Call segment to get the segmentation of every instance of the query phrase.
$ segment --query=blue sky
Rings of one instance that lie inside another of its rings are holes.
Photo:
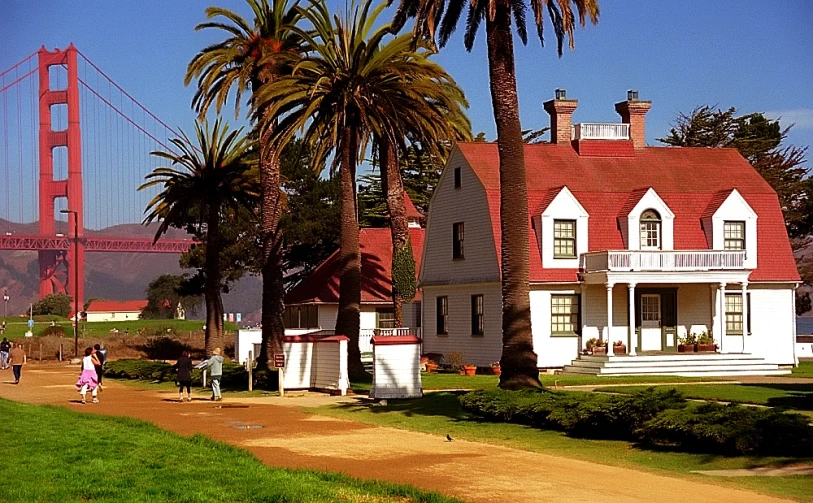
[[[545,26],[550,42],[543,49],[536,38],[516,48],[521,119],[525,128],[540,128],[550,123],[540,103],[552,98],[555,87],[567,88],[568,96],[580,100],[573,122],[618,122],[612,104],[625,98],[627,89],[639,89],[640,98],[654,102],[647,119],[647,139],[651,145],[668,132],[669,124],[679,112],[688,112],[701,103],[736,108],[740,113],[763,112],[797,124],[789,137],[790,143],[805,147],[813,143],[813,2],[802,0],[767,3],[747,0],[659,2],[622,0],[602,1],[600,24],[576,31],[576,49],[558,59],[549,24]],[[93,2],[3,0],[0,4],[0,71],[7,68],[44,45],[48,48],[64,47],[71,42],[123,88],[170,125],[191,131],[194,115],[189,106],[195,89],[182,85],[186,65],[199,50],[223,35],[213,30],[194,32],[194,25],[205,20],[204,9],[212,4],[231,8],[248,16],[248,9],[243,0],[156,0]],[[480,33],[470,54],[463,49],[462,26],[437,58],[464,89],[471,104],[469,112],[475,132],[484,131],[489,139],[496,137],[488,86],[484,32]],[[231,108],[224,113],[234,123]],[[329,0],[337,6],[346,4]]]

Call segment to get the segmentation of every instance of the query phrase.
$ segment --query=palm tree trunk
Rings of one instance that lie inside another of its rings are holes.
[[[493,21],[486,16],[486,24],[490,85],[493,109],[497,129],[500,166],[500,202],[502,297],[502,322],[503,342],[501,362],[502,370],[499,387],[507,389],[542,386],[538,377],[537,358],[533,346],[530,313],[529,282],[529,220],[524,152],[519,116],[510,11],[506,0],[502,0],[498,3]]]
[[[270,146],[270,137],[274,128],[268,127],[259,142],[260,154],[260,170],[262,201],[261,210],[262,261],[261,268],[263,285],[262,294],[262,338],[261,351],[257,358],[259,366],[266,366],[273,354],[281,354],[284,334],[284,292],[282,256],[283,250],[283,232],[280,224],[282,216],[282,207],[280,199],[280,191],[281,183],[278,151]]]
[[[400,172],[398,154],[392,143],[384,137],[380,141],[380,156],[382,189],[386,197],[387,207],[390,218],[390,227],[393,247],[392,262],[392,296],[395,315],[395,327],[403,327],[402,306],[405,298],[398,287],[399,283],[396,279],[396,274],[411,275],[410,279],[415,277],[414,260],[406,262],[412,264],[411,271],[396,265],[396,257],[405,254],[412,254],[404,194],[403,184]]]
[[[206,275],[204,289],[206,309],[205,349],[207,357],[212,355],[213,350],[217,347],[222,349],[224,345],[224,329],[222,297],[220,291],[221,274],[220,265],[219,229],[220,220],[219,204],[215,204],[215,198],[210,197],[207,218],[207,237],[205,261]]]
[[[344,126],[341,133],[340,148],[341,161],[340,168],[341,206],[340,267],[340,287],[338,312],[335,330],[336,334],[348,336],[348,372],[351,380],[357,380],[366,375],[361,360],[359,345],[361,288],[361,263],[359,237],[359,226],[357,216],[356,187],[355,180],[356,176],[357,132],[350,126]]]

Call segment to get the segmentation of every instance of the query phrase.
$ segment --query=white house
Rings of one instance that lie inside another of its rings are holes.
[[[85,312],[87,322],[98,322],[135,320],[139,319],[141,312],[147,305],[147,300],[116,301],[94,300]]]
[[[392,303],[391,276],[392,240],[389,228],[361,228],[360,232],[361,266],[360,348],[363,353],[372,352],[371,339],[376,332],[392,333],[394,329],[394,311]],[[340,259],[337,250],[316,268],[313,272],[285,296],[286,309],[284,321],[287,335],[295,335],[322,330],[334,330],[338,311]],[[420,267],[424,240],[424,231],[417,222],[422,216],[406,196],[407,212],[410,223],[410,236],[416,267],[416,275]],[[404,328],[397,331],[420,336],[421,308],[421,297],[419,291],[411,302],[403,304],[402,315]]]
[[[558,98],[544,103],[551,116],[552,144],[525,145],[529,212],[530,284],[532,335],[539,368],[564,367],[594,373],[612,373],[608,367],[639,366],[634,372],[668,373],[701,362],[709,373],[735,368],[752,373],[777,373],[779,365],[794,365],[795,289],[800,282],[776,193],[735,149],[652,147],[645,146],[645,115],[652,103],[637,100],[637,92],[615,106],[623,121],[617,124],[570,124],[577,102],[557,91]],[[466,360],[483,367],[501,358],[500,216],[499,161],[496,143],[459,143],[450,156],[429,207],[422,267],[424,353],[462,352]],[[715,355],[674,355],[680,336],[710,332],[719,349]],[[588,339],[609,340],[608,357],[582,357]],[[615,356],[611,345],[617,340],[627,345],[629,357]]]

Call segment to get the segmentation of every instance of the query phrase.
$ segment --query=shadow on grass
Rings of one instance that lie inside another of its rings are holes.
[[[813,411],[813,383],[809,384],[743,384],[742,387],[766,388],[784,392],[788,396],[769,397],[766,403],[770,406],[798,410]]]
[[[364,410],[374,414],[397,412],[406,417],[425,416],[445,417],[457,421],[464,421],[480,423],[487,421],[466,412],[460,407],[459,397],[467,392],[436,392],[427,394],[422,398],[399,400],[388,400],[386,407],[371,401],[341,404],[336,407],[353,412],[352,411]]]

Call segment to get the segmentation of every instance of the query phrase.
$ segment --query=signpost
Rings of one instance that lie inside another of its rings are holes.
[[[276,354],[276,352],[273,356],[274,361],[274,365],[278,370],[278,385],[280,396],[284,398],[284,386],[283,384],[285,360],[285,354]]]

